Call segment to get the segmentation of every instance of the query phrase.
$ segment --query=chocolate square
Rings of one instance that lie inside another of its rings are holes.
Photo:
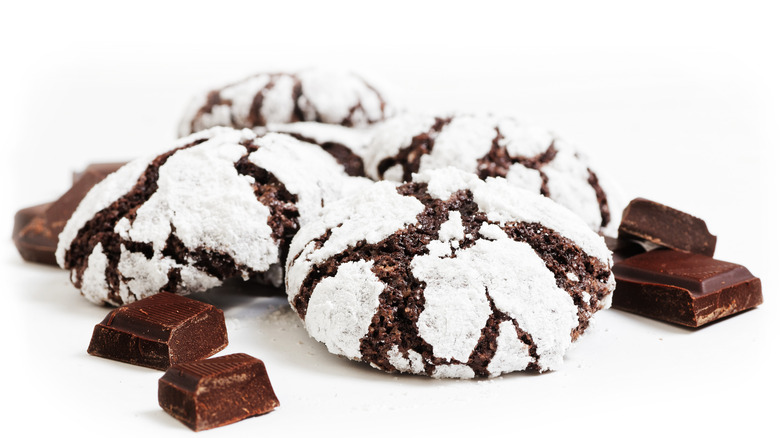
[[[164,370],[174,364],[209,357],[226,347],[228,342],[223,312],[212,305],[166,292],[163,292],[116,309],[110,312],[103,321],[95,326],[88,350],[88,354],[142,366]]]
[[[224,356],[174,365],[169,369],[159,381],[158,400],[161,407],[168,413],[195,431],[210,429],[239,421],[249,417],[267,413],[279,406],[279,402],[270,383],[264,363],[248,354],[239,353]]]
[[[667,249],[657,249],[649,252],[633,256],[615,264],[613,270],[616,280],[616,287],[613,297],[612,307],[657,319],[691,327],[698,327],[719,319],[757,306],[763,302],[760,279],[756,278],[743,266],[714,259],[706,256]]]

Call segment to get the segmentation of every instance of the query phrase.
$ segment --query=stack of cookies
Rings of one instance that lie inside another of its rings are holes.
[[[313,69],[295,73],[260,74],[198,96],[178,127],[181,137],[166,153],[129,162],[90,189],[59,234],[55,261],[70,272],[73,284],[92,302],[121,306],[164,291],[183,295],[205,291],[233,278],[263,282],[285,290],[290,303],[312,337],[325,344],[329,351],[386,371],[459,378],[494,376],[518,370],[553,370],[560,366],[567,348],[586,330],[593,315],[609,306],[615,285],[611,255],[602,236],[615,234],[622,206],[609,182],[575,146],[549,132],[507,117],[458,113],[433,115],[402,111],[375,86],[357,75]]]

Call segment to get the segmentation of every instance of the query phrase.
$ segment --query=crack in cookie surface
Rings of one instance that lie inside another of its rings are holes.
[[[396,165],[401,165],[403,172],[402,182],[406,182],[411,181],[413,173],[419,172],[420,166],[420,161],[423,155],[429,154],[433,149],[436,138],[447,125],[452,121],[452,117],[444,118],[436,117],[434,123],[428,131],[417,135],[412,138],[411,144],[400,149],[395,156],[385,158],[378,163],[377,170],[381,179],[387,170]]]
[[[553,141],[546,150],[534,156],[529,157],[513,155],[509,154],[506,146],[501,144],[501,141],[504,137],[500,130],[500,128],[496,127],[496,136],[493,140],[490,149],[488,153],[477,161],[477,175],[483,180],[489,177],[506,177],[510,168],[514,164],[519,164],[527,168],[538,171],[541,181],[540,194],[547,197],[550,196],[548,185],[549,178],[542,168],[552,161],[558,152]]]
[[[291,132],[284,132],[287,134],[301,141],[316,144],[335,158],[338,163],[343,166],[346,173],[350,176],[361,177],[365,177],[364,164],[363,159],[352,151],[350,148],[343,144],[333,141],[319,142],[315,139],[299,133]]]
[[[588,170],[588,183],[595,191],[598,202],[602,220],[601,223],[601,227],[605,227],[609,224],[611,217],[610,209],[605,191],[599,182],[598,177],[589,167]]]
[[[607,193],[596,172],[588,166],[589,161],[570,144],[547,131],[512,120],[489,116],[457,115],[450,117],[449,123],[439,131],[429,127],[442,118],[407,115],[399,117],[379,127],[368,149],[368,172],[376,178],[404,182],[410,181],[412,174],[429,170],[453,167],[476,174],[482,180],[493,177],[508,179],[512,184],[539,193],[560,203],[574,211],[588,223],[594,231],[600,232],[610,229],[615,218],[611,210],[619,208],[608,204],[620,199]]]

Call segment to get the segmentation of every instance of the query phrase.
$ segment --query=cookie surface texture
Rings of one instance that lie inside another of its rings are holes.
[[[367,147],[371,140],[373,130],[369,128],[350,128],[338,125],[310,122],[299,122],[284,124],[270,124],[264,127],[256,127],[252,129],[260,135],[271,132],[283,133],[305,142],[316,144],[331,155],[341,164],[348,175],[365,177],[364,163]]]
[[[182,136],[215,126],[228,126],[236,128],[251,128],[276,123],[291,123],[305,121],[340,125],[348,127],[363,127],[383,120],[395,111],[377,87],[356,74],[324,69],[310,69],[295,73],[261,73],[223,87],[202,94],[192,101],[180,123],[178,135]]]
[[[348,178],[339,164],[319,147],[281,134],[268,134],[259,139],[253,131],[228,128],[213,128],[179,140],[170,151],[150,159],[141,159],[129,163],[97,185],[88,193],[60,234],[56,257],[60,266],[71,271],[71,280],[88,300],[118,306],[163,291],[184,294],[203,291],[218,285],[228,278],[268,277],[269,282],[281,285],[281,266],[291,239],[300,226],[316,216],[326,203],[342,197],[347,185],[340,178]]]
[[[609,306],[614,285],[611,257],[602,239],[574,214],[542,196],[511,186],[505,179],[491,178],[484,182],[472,174],[449,168],[417,174],[412,182],[398,186],[384,180],[355,196],[332,204],[324,209],[320,220],[303,227],[291,244],[287,265],[286,288],[290,302],[312,337],[325,344],[330,352],[388,371],[454,378],[493,376],[520,370],[546,371],[558,368],[568,347],[587,327],[594,313]]]
[[[373,139],[366,151],[366,174],[372,178],[408,182],[416,172],[450,166],[475,174],[481,178],[502,177],[514,185],[539,193],[554,200],[576,213],[595,231],[615,236],[623,205],[619,191],[593,167],[585,155],[571,144],[544,129],[511,119],[492,116],[464,115],[431,116],[416,114],[403,114],[377,125]]]

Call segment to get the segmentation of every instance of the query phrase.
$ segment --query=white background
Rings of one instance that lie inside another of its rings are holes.
[[[225,353],[244,351],[265,360],[282,406],[275,412],[206,433],[210,436],[272,436],[279,433],[320,434],[335,430],[349,436],[502,431],[515,435],[640,436],[696,434],[700,436],[777,436],[778,350],[778,239],[780,87],[779,10],[769,2],[654,2],[643,5],[625,2],[479,2],[281,2],[267,6],[256,2],[68,2],[4,2],[0,9],[0,147],[3,152],[1,233],[9,237],[15,210],[57,198],[69,185],[72,172],[91,162],[123,160],[164,151],[174,137],[179,116],[192,94],[257,72],[323,65],[355,69],[394,87],[395,96],[409,109],[483,111],[515,115],[551,128],[580,146],[632,196],[642,195],[704,217],[718,238],[717,258],[743,264],[763,281],[765,305],[699,330],[687,330],[613,310],[604,311],[588,335],[569,352],[562,370],[541,375],[519,373],[487,381],[444,381],[389,375],[329,355],[323,347],[310,340],[281,299],[253,298],[244,291],[228,289],[202,297],[226,309],[231,342]],[[85,353],[92,328],[108,311],[87,303],[69,283],[65,271],[23,263],[7,237],[0,244],[0,266],[3,276],[2,354],[3,386],[0,415],[6,430],[130,436],[189,436],[191,432],[156,406],[158,372],[91,357]]]

